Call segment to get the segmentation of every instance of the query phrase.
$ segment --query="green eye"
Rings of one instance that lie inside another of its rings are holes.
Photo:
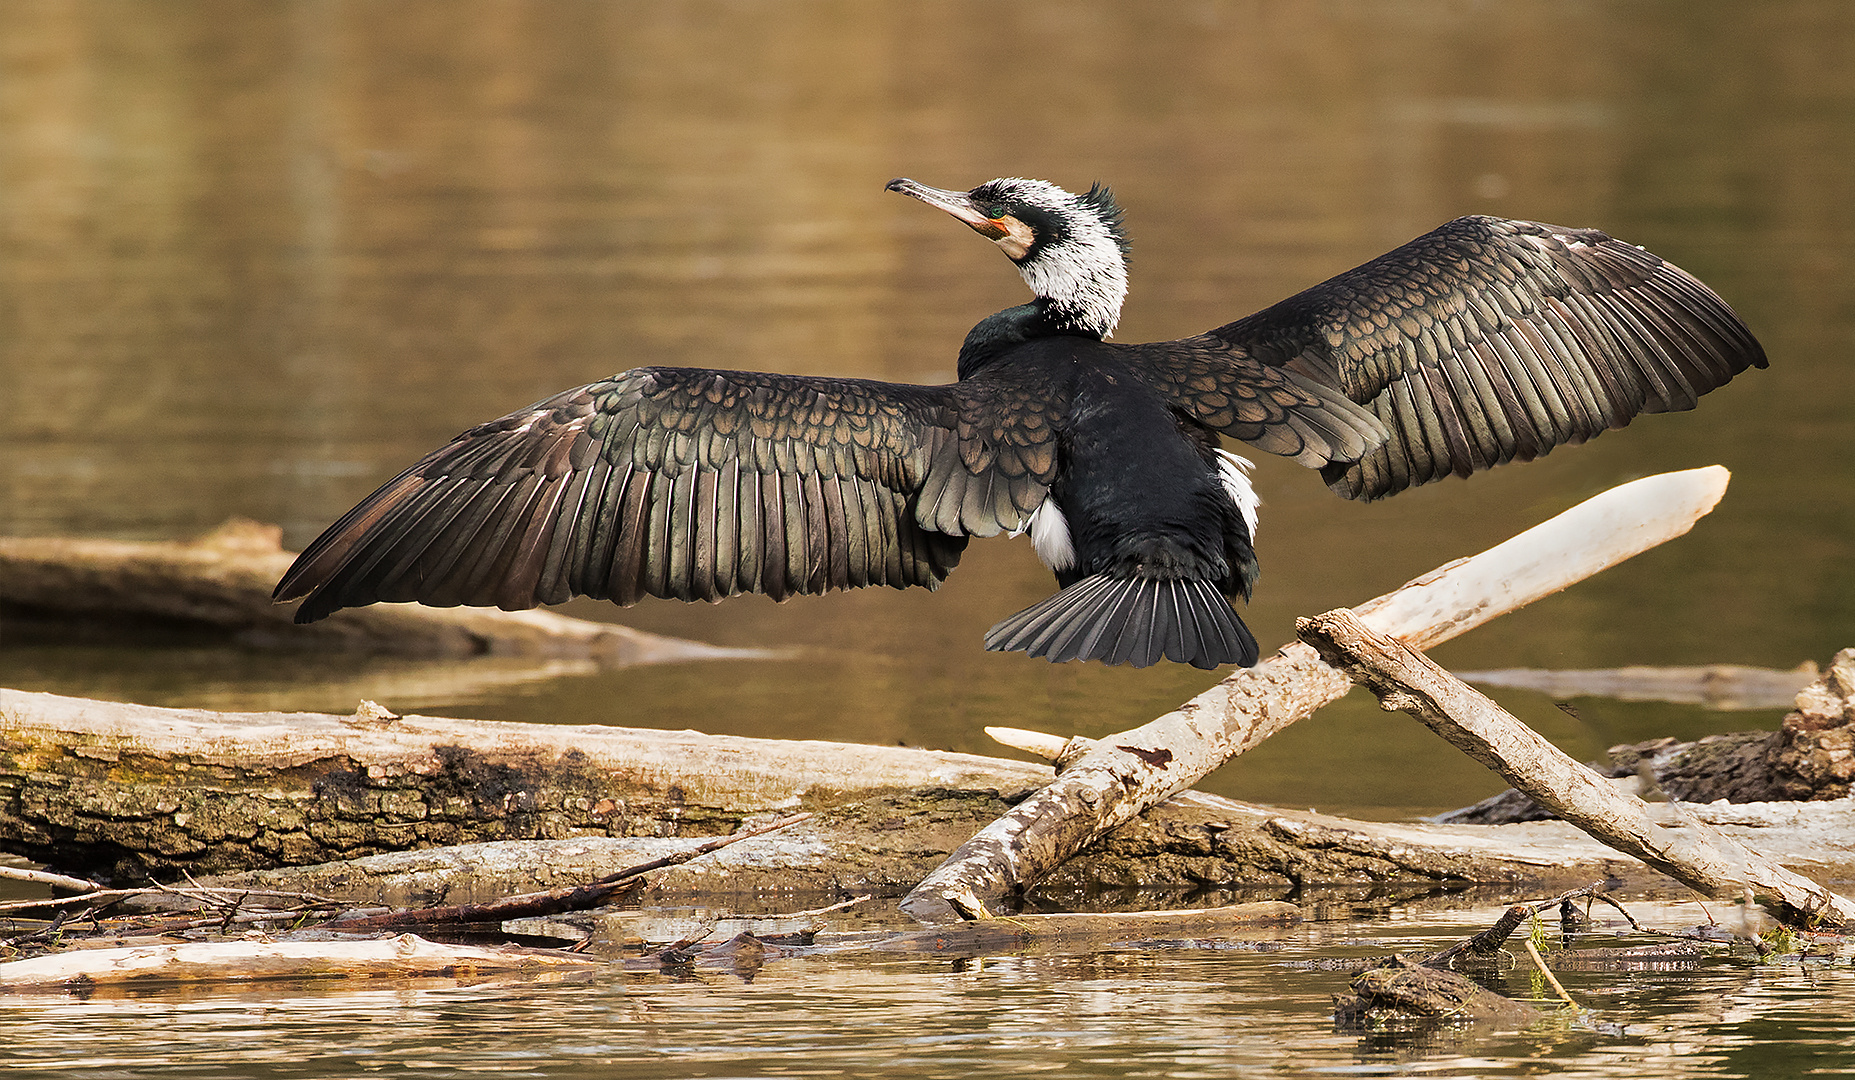
[[[1007,209],[1001,205],[994,205],[987,208],[985,212],[987,217],[991,219],[996,220],[1007,216]]]

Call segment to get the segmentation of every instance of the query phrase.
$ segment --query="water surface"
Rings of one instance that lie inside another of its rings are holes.
[[[1268,649],[1290,638],[1294,617],[1363,600],[1638,475],[1722,463],[1735,475],[1725,502],[1689,536],[1437,650],[1461,669],[1820,661],[1855,641],[1855,383],[1855,8],[1833,1],[1261,3],[679,2],[49,0],[0,4],[0,533],[174,540],[238,514],[278,523],[298,547],[376,485],[459,430],[565,388],[648,362],[941,382],[969,325],[1025,295],[1004,259],[944,216],[881,189],[896,174],[957,188],[1006,174],[1115,185],[1136,245],[1122,341],[1174,338],[1228,322],[1466,212],[1605,228],[1690,268],[1739,308],[1773,358],[1684,416],[1654,417],[1548,459],[1362,506],[1336,500],[1295,464],[1260,459],[1262,582],[1246,616]],[[1393,917],[1364,929],[1297,929],[1272,952],[1215,947],[948,961],[818,959],[772,965],[755,977],[631,975],[588,985],[383,989],[5,1003],[6,1063],[51,1076],[446,1076],[1101,1075],[1804,1076],[1848,1071],[1848,968],[1723,963],[1695,972],[1572,977],[1604,1025],[1412,1045],[1333,1031],[1327,999],[1346,979],[1283,962],[1385,950],[1480,927]],[[720,662],[501,682],[388,662],[251,653],[195,640],[108,639],[0,625],[0,685],[160,704],[348,711],[364,695],[402,711],[986,749],[987,723],[1096,735],[1145,721],[1212,683],[1201,671],[1064,666],[980,649],[984,628],[1051,590],[1026,543],[976,542],[944,589],[706,605],[568,606],[571,613],[729,645],[798,648],[798,659]],[[1205,786],[1238,797],[1389,817],[1465,804],[1502,785],[1416,725],[1354,696],[1218,773]],[[1572,717],[1536,693],[1498,697],[1577,757],[1631,740],[1772,725],[1778,716],[1581,700]]]
[[[1420,1033],[1338,1031],[1331,1020],[1331,995],[1344,990],[1351,976],[1310,963],[1441,947],[1494,921],[1496,909],[1440,915],[1394,908],[1365,923],[1313,924],[1220,941],[1126,943],[1072,955],[1000,956],[958,961],[873,955],[773,961],[750,975],[705,967],[679,973],[611,972],[583,982],[456,986],[436,980],[418,986],[147,993],[129,999],[36,997],[0,1003],[8,1066],[45,1076],[182,1077],[349,1077],[402,1072],[434,1077],[866,1077],[961,1078],[974,1076],[1209,1077],[1338,1076],[1780,1078],[1843,1075],[1854,1062],[1847,1017],[1855,1006],[1855,977],[1846,965],[1721,959],[1662,969],[1560,975],[1583,1012],[1558,1015],[1522,1033],[1449,1028]],[[1503,993],[1544,1003],[1538,980],[1522,970],[1489,980]],[[1655,924],[1657,915],[1696,921],[1696,910],[1654,912],[1646,905],[1633,913]]]
[[[1664,470],[1725,463],[1736,477],[1725,503],[1689,537],[1438,650],[1456,667],[1743,663],[1788,667],[1855,642],[1848,350],[1855,337],[1855,14],[1836,2],[1726,3],[1056,4],[234,2],[102,1],[5,5],[0,19],[0,534],[183,538],[236,513],[279,523],[299,546],[379,482],[457,431],[563,388],[646,362],[944,381],[965,328],[1024,293],[991,245],[881,185],[898,173],[953,187],[1009,173],[1116,185],[1136,246],[1122,340],[1176,337],[1229,321],[1467,211],[1603,227],[1675,260],[1715,285],[1760,333],[1774,361],[1680,417],[1654,417],[1549,459],[1363,506],[1338,501],[1297,465],[1262,456],[1261,588],[1246,615],[1267,648],[1289,639],[1294,617],[1372,596],[1627,479]],[[1098,735],[1153,716],[1211,683],[1200,671],[1065,668],[979,649],[984,628],[1051,589],[1026,543],[977,542],[943,590],[707,604],[570,605],[573,613],[731,645],[798,646],[801,661],[713,663],[446,692],[440,677],[388,705],[505,719],[613,723],[989,749],[979,729],[992,722]],[[1212,779],[1227,793],[1388,815],[1465,803],[1499,784],[1413,725],[1351,700]],[[0,627],[0,683],[185,706],[349,709],[352,667],[225,651],[55,641]],[[1502,697],[1580,756],[1626,739],[1770,725],[1776,717],[1587,701],[1571,721],[1537,694]]]

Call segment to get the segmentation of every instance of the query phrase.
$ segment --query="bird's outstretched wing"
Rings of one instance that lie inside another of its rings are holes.
[[[917,515],[918,494],[937,471],[964,474],[938,487],[987,489],[991,462],[961,448],[958,388],[694,369],[644,368],[566,392],[465,432],[378,489],[308,547],[277,586],[276,600],[309,596],[295,618],[310,622],[340,608],[390,600],[525,608],[582,595],[630,604],[647,595],[693,601],[755,591],[777,597],[864,585],[935,586],[957,563],[967,540],[959,513]],[[975,506],[970,519],[982,525],[989,512]]]
[[[1256,314],[1204,335],[1261,364],[1339,391],[1368,409],[1387,437],[1356,458],[1340,452],[1321,465],[1324,480],[1343,497],[1373,499],[1453,474],[1462,476],[1511,460],[1530,460],[1561,444],[1582,442],[1643,412],[1684,410],[1749,366],[1766,366],[1763,350],[1728,305],[1694,277],[1642,249],[1595,231],[1486,217],[1464,217]]]

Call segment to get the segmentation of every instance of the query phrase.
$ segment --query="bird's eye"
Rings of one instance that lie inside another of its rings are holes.
[[[992,205],[985,209],[986,216],[991,219],[996,220],[1007,216],[1007,209],[1001,205]]]

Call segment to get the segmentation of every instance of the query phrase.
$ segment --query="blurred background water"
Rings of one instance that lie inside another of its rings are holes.
[[[1717,287],[1759,333],[1773,360],[1679,417],[1654,417],[1544,460],[1362,506],[1341,502],[1293,463],[1261,458],[1263,582],[1246,616],[1270,649],[1291,637],[1293,617],[1365,599],[1638,475],[1720,462],[1735,474],[1726,501],[1689,536],[1437,650],[1455,668],[1819,662],[1855,640],[1855,424],[1847,357],[1855,339],[1855,9],[1836,0],[1570,0],[1099,3],[405,0],[12,0],[0,5],[0,534],[176,540],[237,514],[280,523],[298,547],[379,482],[461,429],[571,386],[646,362],[947,381],[964,330],[1025,292],[990,244],[881,185],[896,174],[962,189],[1002,174],[1115,185],[1136,245],[1122,341],[1181,337],[1249,313],[1465,212],[1601,227],[1677,262]],[[1414,916],[1392,906],[1362,930],[1302,927],[1255,948],[1113,949],[1077,957],[783,963],[759,974],[633,975],[588,986],[370,989],[7,1002],[0,1019],[10,1069],[80,1076],[455,1076],[1077,1075],[1805,1076],[1847,1070],[1848,968],[1787,965],[1571,977],[1599,1020],[1516,1037],[1409,1040],[1335,1032],[1328,998],[1347,977],[1282,962],[1431,946],[1487,920]],[[978,542],[940,593],[875,591],[775,603],[570,605],[570,613],[728,645],[798,647],[799,658],[630,669],[503,686],[380,661],[257,653],[191,639],[106,639],[0,626],[0,685],[177,706],[349,710],[371,678],[399,688],[389,707],[497,719],[606,723],[991,750],[979,729],[994,722],[1090,736],[1141,723],[1211,684],[1207,672],[1064,666],[981,650],[984,628],[1050,590],[1026,542]],[[1391,818],[1463,804],[1501,785],[1423,730],[1355,695],[1223,770],[1205,786],[1241,797]],[[1633,739],[1772,725],[1778,715],[1581,699],[1573,718],[1540,694],[1512,691],[1501,700],[1578,757]]]
[[[1836,2],[1501,2],[882,3],[22,0],[0,6],[0,533],[173,540],[237,514],[279,523],[297,548],[373,487],[459,430],[560,390],[642,363],[734,367],[918,381],[947,381],[965,329],[1026,293],[1005,259],[946,217],[881,189],[896,174],[961,189],[1001,174],[1114,185],[1135,244],[1122,341],[1183,337],[1251,312],[1465,212],[1601,227],[1679,263],[1716,287],[1758,332],[1773,361],[1678,416],[1647,417],[1590,445],[1368,506],[1342,502],[1295,464],[1258,455],[1263,579],[1246,616],[1268,650],[1291,638],[1293,618],[1368,598],[1632,477],[1720,462],[1735,475],[1725,501],[1687,537],[1436,650],[1454,668],[1740,663],[1789,667],[1855,643],[1855,423],[1847,361],[1855,330],[1855,9]],[[432,674],[384,702],[396,710],[992,750],[987,723],[1093,735],[1143,723],[1216,679],[1190,668],[1107,669],[983,652],[985,627],[1051,591],[1026,542],[976,542],[940,593],[874,590],[778,603],[569,605],[569,613],[727,645],[798,647],[798,659],[712,662],[588,674],[493,688]],[[392,676],[392,664],[248,652],[194,641],[105,641],[0,628],[0,684],[158,704],[350,711],[358,672]],[[1205,787],[1243,797],[1389,818],[1464,804],[1503,786],[1422,729],[1357,694],[1215,775]],[[1779,715],[1587,700],[1570,717],[1541,695],[1511,690],[1499,698],[1578,757],[1630,739],[1771,726]]]

